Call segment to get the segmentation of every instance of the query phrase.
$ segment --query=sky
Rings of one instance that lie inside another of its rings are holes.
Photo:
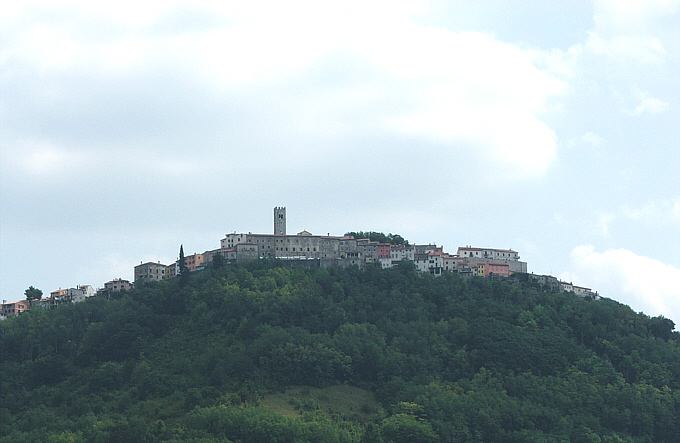
[[[273,207],[287,207],[288,232],[340,235],[358,230],[400,234],[412,243],[435,243],[451,254],[464,245],[515,249],[535,274],[551,274],[653,316],[662,315],[680,323],[680,0],[558,1],[348,1],[340,2],[204,1],[120,2],[0,0],[0,299],[20,300],[31,285],[45,292],[88,283],[97,289],[113,278],[133,279],[133,266],[146,261],[174,262],[181,243],[187,255],[217,248],[227,232],[273,233]]]

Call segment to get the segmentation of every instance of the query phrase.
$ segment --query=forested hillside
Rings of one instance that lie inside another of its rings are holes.
[[[261,261],[245,266],[227,266],[140,287],[113,300],[96,298],[50,311],[36,309],[0,323],[0,442],[151,442],[164,441],[235,442],[680,442],[680,338],[670,320],[645,316],[611,300],[592,301],[523,284],[477,280],[464,281],[451,273],[438,278],[417,273],[408,262],[394,269],[303,269],[282,267],[277,262]]]

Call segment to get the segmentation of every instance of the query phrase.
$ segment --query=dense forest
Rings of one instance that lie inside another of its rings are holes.
[[[35,309],[0,323],[0,442],[280,442],[412,442],[680,442],[680,336],[669,319],[648,317],[614,301],[582,299],[571,294],[550,292],[527,283],[461,279],[452,273],[437,278],[418,273],[408,261],[393,269],[305,269],[286,267],[275,261],[257,261],[244,266],[224,265],[167,281],[147,284],[109,299],[95,298],[49,311]]]

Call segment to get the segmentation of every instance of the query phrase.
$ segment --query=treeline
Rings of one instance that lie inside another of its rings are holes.
[[[0,442],[155,442],[159,441],[244,442],[680,442],[680,336],[669,319],[647,317],[611,300],[593,301],[565,293],[543,292],[540,287],[482,280],[463,281],[451,273],[438,278],[416,272],[408,261],[393,269],[301,269],[280,267],[275,261],[258,261],[245,266],[225,266],[192,274],[187,281],[174,280],[148,284],[111,300],[95,298],[49,311],[36,309],[0,323]],[[372,391],[383,408],[366,417],[312,410],[290,418],[263,405],[262,395],[296,385],[323,387],[346,384]]]
[[[375,242],[388,243],[394,245],[404,245],[408,246],[409,244],[408,240],[405,240],[401,235],[389,233],[387,235],[381,232],[369,231],[361,231],[357,232],[349,232],[345,233],[345,236],[351,236],[357,239],[368,239]]]

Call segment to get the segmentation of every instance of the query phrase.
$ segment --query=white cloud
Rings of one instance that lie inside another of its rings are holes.
[[[659,17],[677,12],[680,5],[680,1],[676,0],[594,0],[594,18],[597,26],[603,28],[631,32],[643,30],[651,25]]]
[[[637,96],[640,101],[634,112],[629,113],[634,116],[638,116],[644,113],[656,114],[663,113],[667,111],[669,107],[669,103],[664,101],[657,98],[651,97],[646,92],[638,91]]]
[[[609,237],[610,233],[610,226],[613,221],[618,217],[614,214],[608,213],[600,213],[597,218],[596,223],[595,221],[594,231],[604,238]]]
[[[617,61],[625,61],[632,59],[647,63],[654,62],[660,62],[664,60],[667,52],[659,38],[647,36],[629,36],[619,35],[609,38],[605,38],[594,32],[591,32],[585,45],[588,50],[596,55],[603,55]]]
[[[636,208],[624,207],[622,211],[624,215],[634,220],[643,222],[649,225],[674,225],[680,228],[680,197],[675,198],[648,202],[646,205]]]
[[[680,325],[680,269],[655,259],[639,255],[625,249],[610,249],[598,253],[592,245],[580,245],[571,251],[571,260],[574,267],[570,274],[575,284],[586,286],[598,291],[602,296],[614,299],[630,306],[635,310],[654,316],[662,315],[673,320],[676,324]]]
[[[588,38],[584,44],[584,48],[595,55],[603,56],[616,61],[624,61],[635,60],[645,63],[655,63],[662,62],[668,57],[668,51],[659,35],[657,35],[659,19],[677,13],[680,0],[595,0],[594,5],[594,14],[595,28],[588,34]]]
[[[587,132],[582,136],[582,140],[590,145],[595,148],[601,147],[604,143],[604,139],[600,136],[599,135],[592,132]]]
[[[546,67],[544,71],[537,66],[558,64],[540,51],[524,50],[483,33],[451,31],[417,25],[412,19],[421,6],[386,3],[352,3],[343,7],[315,2],[292,2],[277,7],[273,4],[248,6],[208,2],[199,7],[219,20],[220,25],[188,32],[178,28],[159,34],[154,28],[184,3],[157,4],[157,9],[146,6],[135,19],[106,7],[74,2],[69,11],[57,8],[59,20],[27,14],[0,22],[12,28],[12,37],[3,46],[3,59],[8,67],[25,63],[41,72],[74,71],[84,82],[89,75],[97,81],[119,75],[153,76],[157,70],[171,70],[224,95],[224,99],[261,90],[272,91],[264,103],[282,128],[298,131],[296,136],[317,136],[321,133],[342,136],[364,133],[397,133],[447,145],[454,151],[466,146],[482,158],[493,161],[497,169],[512,177],[540,177],[556,158],[557,135],[540,118],[569,87]],[[327,85],[312,85],[319,77],[318,69],[341,54],[342,69],[331,66],[339,80]],[[91,39],[90,21],[107,31]],[[309,84],[303,94],[294,93],[300,84]],[[133,2],[124,4],[123,11],[134,6]]]
[[[75,176],[75,171],[79,170],[82,166],[86,165],[87,156],[82,153],[57,146],[45,141],[39,141],[37,142],[29,142],[20,147],[17,153],[19,155],[11,161],[18,162],[23,170],[31,175],[40,176],[56,181],[71,176]]]

